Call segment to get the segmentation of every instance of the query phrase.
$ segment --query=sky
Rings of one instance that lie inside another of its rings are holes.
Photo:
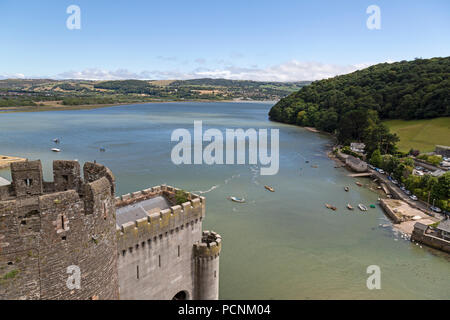
[[[38,1],[0,0],[0,79],[16,78],[93,79],[164,79],[219,78],[270,81],[296,81],[321,79],[355,71],[376,63],[450,56],[450,0],[372,0],[368,1],[360,0],[270,0],[149,0],[145,1],[123,0],[42,0]],[[67,13],[67,7],[77,5],[80,9],[80,29],[68,29],[67,22],[73,12]],[[374,14],[366,9],[375,4],[380,10],[380,29],[369,29],[366,22]]]

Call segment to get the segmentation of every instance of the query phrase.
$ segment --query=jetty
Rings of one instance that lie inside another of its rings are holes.
[[[0,155],[0,169],[7,168],[9,168],[10,164],[14,162],[23,162],[27,160],[26,158],[15,157],[9,156]]]
[[[380,183],[381,188],[382,188],[386,195],[389,195],[387,196],[391,195],[390,189],[387,187],[385,183]]]
[[[347,176],[351,177],[371,177],[372,175],[372,173],[368,172],[364,172],[366,173],[362,173],[350,174]]]

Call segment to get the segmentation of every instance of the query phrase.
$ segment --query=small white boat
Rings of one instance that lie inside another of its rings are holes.
[[[362,204],[358,204],[358,208],[362,211],[367,211],[368,210],[366,206]]]
[[[233,197],[229,197],[230,200],[234,202],[241,203],[245,203],[245,199],[241,198]]]
[[[51,151],[56,152],[60,152],[61,150],[57,148],[52,148]]]

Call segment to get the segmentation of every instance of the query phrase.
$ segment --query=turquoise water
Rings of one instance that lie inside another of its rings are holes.
[[[82,162],[95,160],[108,166],[116,174],[118,194],[122,194],[164,183],[200,193],[207,197],[207,215],[203,228],[215,230],[223,236],[224,244],[221,256],[220,299],[423,299],[450,299],[450,259],[448,255],[415,245],[400,238],[392,228],[380,209],[372,209],[366,214],[348,211],[344,206],[349,202],[356,206],[359,202],[368,205],[376,202],[378,195],[367,189],[357,187],[344,169],[334,169],[334,163],[326,157],[327,147],[331,142],[327,136],[309,132],[301,128],[270,122],[266,119],[271,103],[157,103],[87,110],[0,114],[0,154],[18,156],[42,160],[46,179],[51,180],[51,161],[55,159],[77,159]],[[170,141],[172,131],[177,128],[193,129],[193,120],[202,120],[204,129],[215,128],[222,130],[240,128],[276,128],[280,130],[280,170],[276,176],[260,176],[258,165],[187,165],[175,166],[170,159],[170,152],[175,143]],[[381,290],[368,290],[366,286],[366,267],[377,264],[381,269]],[[61,138],[61,153],[52,153],[52,138]],[[228,201],[227,196],[245,197],[248,203],[239,204]],[[339,207],[336,212],[325,209],[325,201]],[[263,188],[266,184],[275,187],[276,193],[270,193]],[[2,170],[0,176],[11,178],[8,170]],[[344,185],[350,185],[350,193],[343,192]],[[99,147],[104,147],[107,152],[99,153]]]

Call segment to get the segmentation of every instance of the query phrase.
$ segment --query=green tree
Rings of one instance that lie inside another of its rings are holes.
[[[434,199],[447,201],[450,197],[450,172],[446,172],[445,174],[438,178],[438,183],[433,186],[432,193],[432,198]]]
[[[371,164],[376,167],[381,167],[382,163],[383,163],[383,159],[381,155],[381,153],[379,149],[378,149],[374,151],[371,156],[370,161]]]

